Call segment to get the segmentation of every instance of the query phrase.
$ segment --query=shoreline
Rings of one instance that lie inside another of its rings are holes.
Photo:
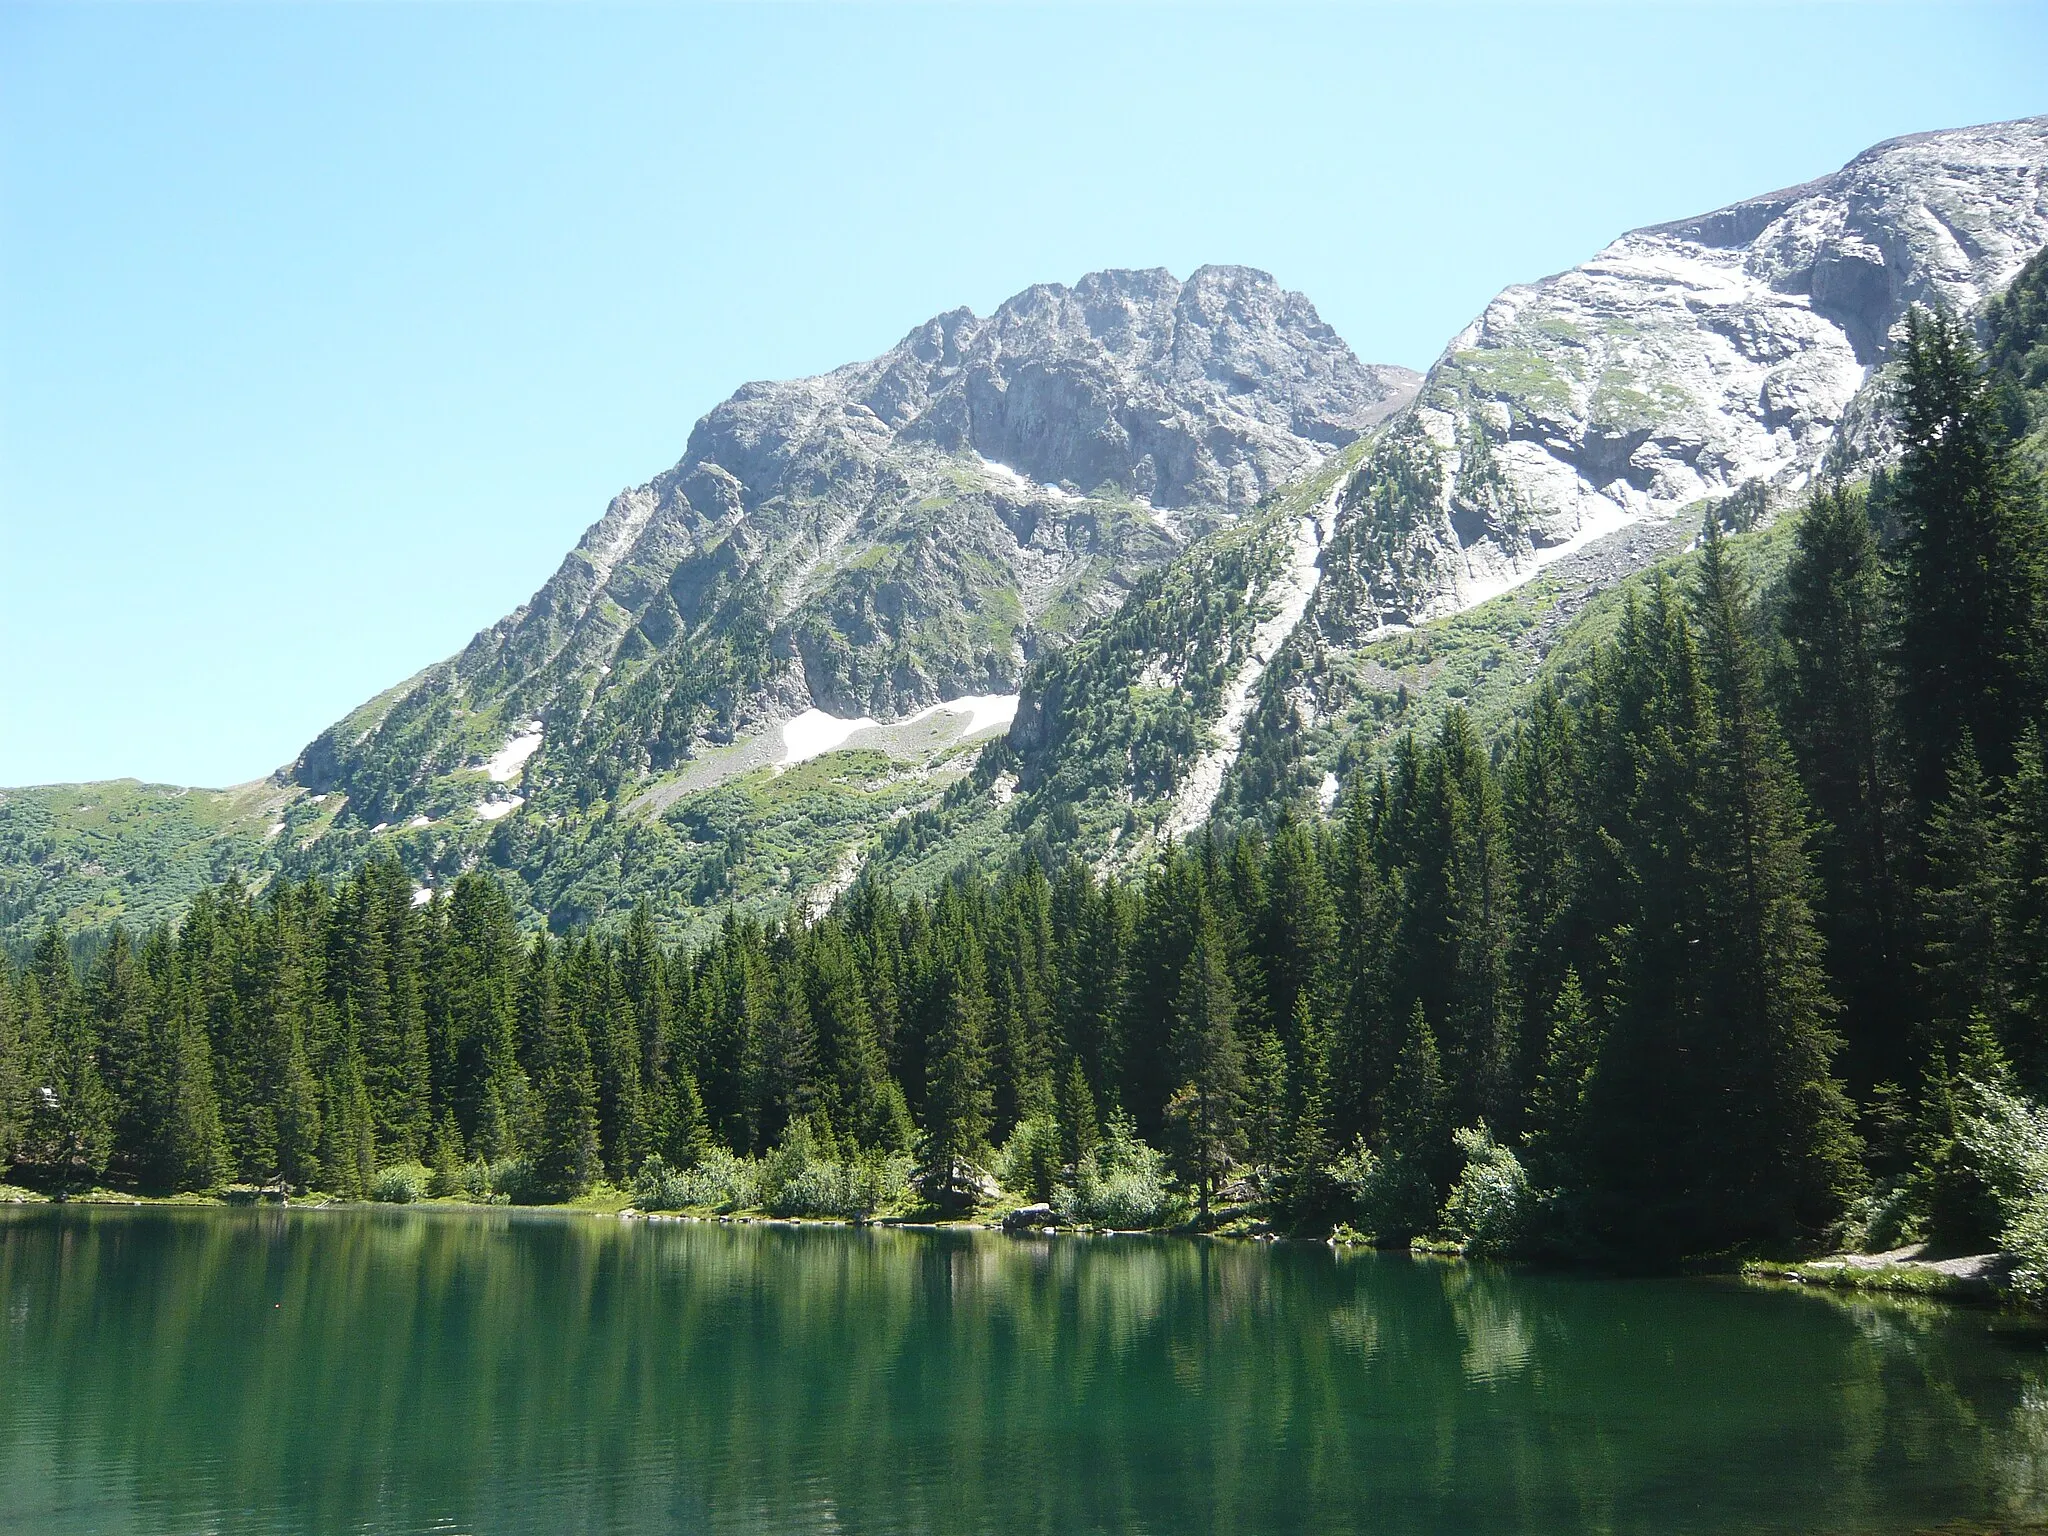
[[[0,1184],[0,1211],[27,1206],[78,1206],[99,1209],[247,1210],[254,1209],[372,1213],[390,1211],[578,1216],[633,1222],[784,1228],[882,1229],[915,1232],[985,1232],[1031,1238],[1141,1237],[1256,1244],[1303,1245],[1404,1255],[1418,1261],[1554,1270],[1558,1266],[1477,1258],[1447,1243],[1426,1241],[1386,1246],[1258,1230],[1122,1229],[1068,1226],[1007,1229],[997,1209],[954,1219],[934,1219],[921,1213],[868,1218],[776,1216],[757,1211],[642,1210],[621,1191],[604,1190],[574,1202],[531,1204],[474,1201],[449,1196],[403,1203],[307,1197],[193,1195],[155,1196],[100,1190],[81,1195],[51,1196],[10,1184]],[[1828,1294],[1836,1298],[1911,1300],[1958,1308],[1992,1309],[2040,1319],[2048,1310],[2028,1303],[2009,1288],[2015,1256],[1995,1253],[1936,1260],[1904,1248],[1880,1255],[1838,1254],[1808,1260],[1750,1260],[1717,1272],[1688,1271],[1685,1278],[1734,1280],[1763,1288]],[[1566,1266],[1571,1272],[1602,1276],[1607,1270]]]

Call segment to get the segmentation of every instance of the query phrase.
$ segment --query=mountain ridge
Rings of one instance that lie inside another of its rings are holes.
[[[1680,547],[1709,503],[1734,525],[1761,522],[1816,475],[1880,463],[1887,340],[1908,305],[1932,298],[1975,312],[2048,237],[2048,117],[1887,139],[1823,177],[1621,235],[1577,267],[1501,291],[1422,376],[1358,361],[1307,301],[1251,268],[1115,270],[1023,290],[984,318],[962,308],[929,318],[882,355],[802,380],[747,383],[696,424],[676,465],[613,499],[535,595],[452,656],[358,706],[228,818],[210,855],[201,820],[164,842],[181,871],[343,872],[373,849],[394,849],[426,887],[483,861],[513,875],[529,918],[564,925],[602,919],[651,894],[680,932],[721,906],[806,902],[857,868],[929,882],[948,865],[1041,844],[1133,864],[1211,815],[1261,817],[1283,803],[1325,806],[1426,680],[1400,637],[1503,594],[1537,649],[1489,651],[1490,664],[1527,669],[1588,599]],[[109,791],[91,817],[47,786],[0,806],[0,930],[58,910],[160,910],[167,879],[104,849],[49,872],[70,815],[96,827],[148,823],[158,799]],[[947,702],[1018,697],[1015,726],[994,746],[988,709]],[[814,716],[838,749],[799,755],[788,730]]]

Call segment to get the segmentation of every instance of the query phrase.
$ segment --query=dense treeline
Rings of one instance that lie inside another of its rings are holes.
[[[1634,595],[1587,676],[1540,693],[1495,753],[1459,713],[1348,790],[1341,815],[1173,848],[1137,883],[1026,859],[994,879],[962,873],[927,899],[864,882],[813,923],[729,921],[694,953],[663,952],[644,911],[619,935],[525,936],[501,887],[481,873],[423,905],[396,864],[373,864],[332,890],[315,882],[207,892],[175,930],[114,938],[80,976],[53,931],[0,990],[0,1151],[51,1181],[88,1184],[111,1169],[159,1190],[276,1180],[360,1196],[389,1164],[486,1165],[536,1199],[789,1148],[827,1162],[914,1158],[927,1198],[955,1195],[993,1160],[1012,1192],[1056,1199],[1156,1169],[1160,1147],[1198,1215],[1247,1203],[1296,1226],[1355,1222],[1383,1239],[1447,1227],[1481,1244],[1676,1255],[1801,1242],[1852,1211],[1872,1231],[1984,1242],[1999,1223],[1998,1190],[1968,1131],[1976,1093],[2048,1095],[2048,519],[2017,444],[2029,420],[1952,320],[1916,316],[1901,354],[1900,465],[1864,493],[1827,487],[1803,511],[1786,577],[1761,601],[1712,521],[1687,577]]]

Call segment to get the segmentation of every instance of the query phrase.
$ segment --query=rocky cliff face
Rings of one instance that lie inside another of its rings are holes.
[[[1536,283],[1508,288],[1448,346],[1407,414],[1392,425],[1350,486],[1316,619],[1336,639],[1471,605],[1590,538],[1754,482],[1795,489],[1821,464],[1912,304],[1945,304],[1967,313],[2005,285],[2048,236],[2048,117],[1895,139],[1863,152],[1836,174],[1683,221],[1627,233],[1583,265]]]
[[[1887,141],[1831,176],[1691,219],[1629,233],[1574,270],[1506,290],[1448,346],[1411,403],[1291,493],[1294,502],[1261,533],[1266,558],[1248,564],[1241,622],[1214,623],[1204,687],[1184,686],[1191,641],[1161,622],[1102,625],[1070,657],[1032,669],[1012,741],[1026,753],[1022,782],[1040,800],[1079,807],[1082,828],[1122,826],[1113,843],[1142,850],[1154,829],[1183,836],[1217,809],[1262,816],[1278,798],[1332,797],[1345,746],[1397,728],[1396,698],[1407,691],[1377,651],[1389,634],[1478,605],[1548,568],[1561,581],[1551,620],[1682,544],[1696,526],[1699,502],[1741,494],[1752,509],[1792,494],[1832,456],[1849,465],[1881,448],[1880,368],[1911,305],[1944,304],[1967,314],[2005,287],[2048,236],[2048,117]],[[1170,729],[1145,742],[1109,716],[1142,720],[1149,683],[1171,700]],[[1530,648],[1497,658],[1527,677],[1560,624],[1531,628]],[[1111,683],[1112,710],[1070,676],[1081,658]],[[1193,551],[1154,583],[1170,594],[1204,554]],[[1122,783],[1104,791],[1102,762],[1127,756]],[[1329,481],[1329,498],[1292,494]],[[1027,795],[1011,819],[1041,808]]]
[[[699,749],[808,708],[887,720],[955,695],[1013,691],[1030,657],[1116,605],[1127,584],[1350,442],[1413,395],[1414,374],[1360,364],[1305,300],[1246,267],[1205,267],[1183,283],[1164,271],[1113,271],[1024,291],[984,320],[963,309],[930,320],[881,357],[807,380],[747,385],[698,423],[677,466],[618,498],[534,598],[451,660],[340,724],[309,748],[293,771],[310,789],[345,788],[364,818],[388,822],[430,806],[436,781],[483,766],[512,737],[540,735],[539,772],[592,779],[596,794],[674,767]]]

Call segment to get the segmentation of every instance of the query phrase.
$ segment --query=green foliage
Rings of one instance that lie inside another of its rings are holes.
[[[2024,727],[2038,716],[2048,684],[2043,672],[2042,626],[2048,619],[2048,516],[2038,483],[2020,468],[1992,386],[1966,331],[1952,316],[1915,311],[1910,315],[1896,415],[1903,455],[1887,507],[1905,528],[1896,582],[1898,613],[1894,651],[1901,741],[1909,747],[1910,787],[1923,808],[1939,798],[1953,757],[1966,736],[1992,776],[2009,774]]]
[[[1059,1125],[1052,1116],[1040,1114],[1021,1120],[996,1156],[993,1172],[1005,1190],[1028,1196],[1033,1202],[1049,1202],[1054,1196],[1065,1167],[1072,1166],[1074,1161],[1062,1159],[1062,1141]]]
[[[1095,1153],[1076,1167],[1073,1182],[1056,1191],[1054,1202],[1061,1216],[1069,1222],[1113,1230],[1142,1230],[1167,1225],[1184,1208],[1171,1187],[1164,1156],[1141,1140],[1127,1116],[1111,1115]]]
[[[2019,1258],[2012,1277],[2015,1291],[2036,1302],[2048,1299],[2048,1108],[1994,1083],[1966,1081],[1959,1094],[1966,1104],[1959,1128],[1960,1139],[1981,1171],[2002,1217],[1998,1246]]]
[[[1526,1171],[1513,1150],[1496,1143],[1484,1123],[1456,1130],[1454,1140],[1465,1161],[1440,1216],[1441,1229],[1462,1241],[1468,1251],[1482,1257],[1504,1257],[1520,1252],[1534,1236],[1538,1217],[1537,1202]]]
[[[760,1170],[754,1159],[737,1156],[723,1148],[713,1148],[691,1168],[672,1169],[658,1156],[650,1158],[637,1177],[633,1189],[634,1203],[645,1210],[699,1209],[722,1214],[756,1206],[760,1184]]]
[[[1330,1166],[1329,1176],[1348,1209],[1350,1226],[1367,1240],[1383,1246],[1405,1246],[1411,1237],[1433,1231],[1438,1217],[1438,1197],[1434,1178],[1415,1156],[1397,1151],[1375,1152],[1360,1142]]]
[[[369,1198],[375,1202],[395,1204],[413,1204],[431,1197],[435,1178],[431,1170],[419,1163],[404,1163],[385,1166],[377,1171],[368,1191]]]
[[[622,684],[598,761],[532,760],[529,807],[478,840],[287,848],[259,891],[233,877],[199,891],[179,926],[73,944],[54,929],[13,950],[0,978],[0,1150],[31,1180],[203,1189],[228,1179],[364,1195],[394,1166],[429,1160],[437,1192],[552,1200],[630,1177],[644,1206],[864,1216],[905,1198],[913,1156],[924,1196],[958,1208],[990,1194],[985,1172],[1089,1225],[1155,1226],[1241,1198],[1300,1231],[1337,1219],[1389,1242],[1450,1232],[1479,1253],[1541,1248],[1653,1261],[1803,1247],[1830,1234],[2036,1243],[2011,1102],[2040,1102],[2048,1068],[2048,769],[2036,683],[2048,675],[2031,581],[2039,497],[1965,337],[1922,320],[1903,379],[1904,467],[1864,497],[1824,487],[1797,520],[1738,538],[1711,507],[1696,549],[1583,608],[1544,579],[1447,625],[1367,643],[1336,667],[1319,745],[1252,760],[1267,800],[1175,847],[1152,840],[1148,807],[1191,762],[1303,502],[1286,496],[1147,584],[1090,640],[1040,659],[1014,736],[916,788],[879,752],[689,780],[689,759],[656,770],[654,743],[680,740]],[[1463,443],[1456,487],[1429,445],[1393,434],[1357,449],[1318,484],[1325,494],[1353,467],[1357,536],[1325,554],[1325,581],[1374,584],[1439,492],[1483,511],[1491,448]],[[488,747],[520,712],[461,704],[432,677],[361,730]],[[829,909],[801,914],[790,898],[831,876],[880,808],[911,812]],[[1349,773],[1336,824],[1310,813],[1305,774],[1328,763]],[[694,892],[687,944],[663,946],[662,890]],[[756,636],[740,632],[705,677],[744,677]],[[1077,855],[1114,835],[1132,875],[1101,874]],[[2029,378],[2031,348],[1993,339],[2001,379]],[[693,652],[650,634],[637,676]],[[442,860],[434,898],[415,905],[416,862]],[[809,638],[863,678],[860,644]],[[1904,530],[1888,564],[1872,533],[1889,519]],[[1943,648],[1924,657],[1902,639],[1935,626]],[[392,804],[442,791],[392,778]]]

